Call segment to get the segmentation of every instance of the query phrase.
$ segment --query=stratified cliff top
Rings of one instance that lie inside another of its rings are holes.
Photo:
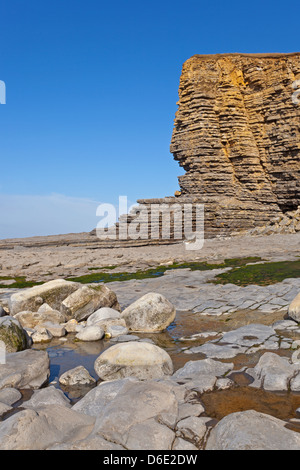
[[[182,195],[196,194],[208,203],[210,199],[218,202],[221,208],[228,205],[234,209],[233,218],[237,218],[238,210],[251,212],[251,218],[259,223],[262,212],[266,219],[277,213],[296,209],[300,204],[300,98],[297,92],[300,88],[300,52],[291,53],[243,54],[237,53],[209,55],[196,55],[187,60],[183,66],[179,89],[179,106],[175,119],[171,147],[174,157],[185,170],[185,175],[179,178]]]

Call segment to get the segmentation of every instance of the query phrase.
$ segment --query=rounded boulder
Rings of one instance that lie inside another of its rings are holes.
[[[173,371],[173,363],[168,353],[161,348],[148,342],[132,342],[117,344],[104,351],[96,360],[94,366],[95,371],[101,380],[113,380],[132,376],[141,380],[154,379],[160,378],[166,375],[172,375]]]
[[[176,314],[175,307],[163,295],[156,293],[148,293],[140,298],[130,305],[122,312],[121,317],[124,319],[129,330],[137,332],[159,332],[164,330],[174,321]]]

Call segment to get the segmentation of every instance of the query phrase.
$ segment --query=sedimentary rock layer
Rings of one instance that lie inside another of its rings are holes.
[[[237,54],[195,55],[184,63],[180,80],[178,110],[176,114],[171,144],[171,151],[186,173],[178,179],[182,193],[177,200],[182,200],[182,196],[194,196],[206,204],[206,225],[213,233],[236,230],[263,225],[274,216],[296,209],[300,204],[300,103],[298,91],[300,87],[300,52],[291,54]]]

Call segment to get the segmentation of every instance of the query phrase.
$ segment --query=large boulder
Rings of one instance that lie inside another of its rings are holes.
[[[223,418],[212,430],[207,441],[205,450],[300,450],[300,434],[286,428],[286,422],[269,415],[264,414],[253,410],[248,411],[232,413]]]
[[[92,430],[95,418],[74,411],[66,406],[55,404],[55,406],[51,405],[40,407],[36,410],[28,409],[18,412],[0,423],[0,450],[43,450],[55,444],[67,441],[78,440],[86,438]]]
[[[12,294],[9,301],[9,306],[10,314],[14,316],[17,312],[26,311],[36,312],[44,303],[48,304],[53,309],[60,310],[61,302],[72,293],[76,291],[82,284],[61,279],[56,279],[37,286]]]
[[[113,380],[131,376],[136,377],[141,380],[148,379],[160,378],[166,375],[171,375],[173,372],[173,366],[172,361],[167,352],[155,345],[145,342],[137,342],[132,342],[117,344],[104,351],[96,360],[94,366],[95,371],[102,380]]]
[[[85,286],[80,287],[79,289],[72,293],[61,302],[61,312],[64,313],[67,319],[75,318],[78,322],[84,320],[101,307],[111,307],[119,311],[120,307],[117,300],[116,294],[105,285],[102,284],[95,287]]]
[[[126,308],[122,313],[122,318],[124,318],[127,326],[131,331],[140,332],[159,332],[164,330],[174,321],[176,314],[175,308],[163,295],[156,293],[148,293],[137,300]]]
[[[20,324],[18,320],[11,316],[5,316],[0,318],[0,339],[4,344],[6,353],[10,353],[20,351],[22,351],[28,347],[28,337],[26,332]]]
[[[35,328],[38,324],[42,324],[48,321],[59,324],[65,322],[65,315],[57,310],[50,309],[46,311],[39,311],[35,312],[29,311],[21,311],[14,315],[14,316],[20,323],[24,328]]]
[[[160,449],[169,450],[175,438],[175,433],[169,430],[175,428],[178,412],[178,403],[175,395],[173,386],[155,381],[127,381],[121,388],[119,385],[119,391],[98,410],[96,422],[91,436],[98,436],[120,445],[124,445],[128,449],[137,449],[150,448],[154,450]],[[154,420],[162,426],[160,427],[155,426]]]
[[[300,292],[293,300],[289,306],[288,311],[288,316],[297,322],[300,322]]]
[[[41,387],[48,379],[50,374],[48,353],[46,351],[30,349],[27,349],[23,351],[12,353],[8,353],[6,356],[6,363],[1,365],[0,370],[0,389],[7,387],[12,387],[20,389],[25,389],[29,388],[36,389]]]

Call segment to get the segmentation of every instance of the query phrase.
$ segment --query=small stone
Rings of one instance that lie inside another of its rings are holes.
[[[104,336],[105,334],[103,330],[97,325],[90,325],[92,326],[87,326],[82,329],[76,334],[76,338],[82,341],[96,341],[101,340]]]
[[[66,386],[76,386],[81,385],[92,384],[96,382],[96,380],[92,377],[91,376],[88,371],[84,366],[78,366],[68,371],[67,371],[60,376],[59,379],[59,383]]]

